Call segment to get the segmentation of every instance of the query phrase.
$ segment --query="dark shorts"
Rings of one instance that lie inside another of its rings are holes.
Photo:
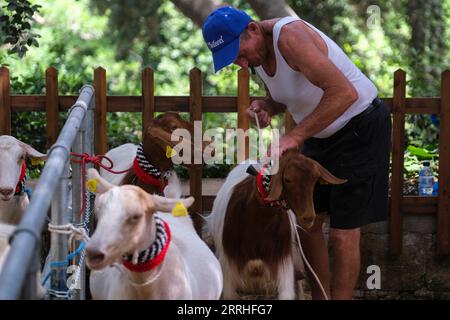
[[[347,179],[346,183],[339,185],[317,184],[314,193],[314,204],[316,213],[327,212],[330,216],[330,227],[340,229],[352,229],[371,223],[386,220],[388,215],[388,190],[389,168],[389,156],[391,148],[391,118],[389,109],[378,99],[372,104],[376,107],[368,113],[356,116],[340,130],[331,136],[323,139],[311,138],[304,142],[303,154],[316,160],[338,178]]]

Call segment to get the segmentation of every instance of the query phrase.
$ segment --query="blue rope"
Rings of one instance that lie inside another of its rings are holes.
[[[82,252],[82,251],[86,246],[85,242],[81,242],[78,248],[73,252],[68,255],[65,260],[61,261],[57,261],[51,262],[50,267],[61,267],[68,266],[70,262],[71,258],[72,259]]]
[[[74,258],[78,255],[84,250],[86,246],[86,242],[81,242],[78,248],[73,252],[69,254],[68,255],[65,260],[61,261],[54,261],[50,263],[50,268],[54,268],[68,266],[70,262],[70,260]],[[51,274],[51,271],[49,271],[45,277],[42,283],[43,287]]]

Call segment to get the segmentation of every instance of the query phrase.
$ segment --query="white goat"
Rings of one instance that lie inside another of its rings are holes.
[[[136,157],[137,145],[132,143],[126,143],[110,150],[104,155],[113,161],[113,171],[123,171],[128,169],[132,166],[134,158]],[[110,172],[100,167],[100,172],[101,176],[109,182],[115,185],[120,185],[126,173],[116,174]],[[102,163],[107,166],[109,165],[108,161],[104,160],[103,159]]]
[[[9,238],[13,233],[15,229],[15,226],[7,224],[0,223],[0,272],[10,248],[9,243]]]
[[[47,156],[39,152],[27,144],[24,143],[11,136],[3,135],[0,138],[0,270],[1,270],[10,248],[8,241],[10,236],[14,231],[16,226],[20,221],[29,203],[28,194],[23,191],[22,187],[21,175],[26,157],[43,160]],[[43,297],[45,292],[40,283],[42,275],[38,272],[37,280],[38,298]]]
[[[26,157],[38,159],[45,159],[46,155],[39,152],[27,144],[24,143],[11,136],[3,135],[0,138],[0,222],[15,225],[19,223],[25,210],[29,203],[28,195],[21,190],[16,194],[16,188],[20,186],[20,178],[25,159]]]
[[[92,271],[90,281],[91,292],[94,299],[218,299],[222,291],[223,282],[220,264],[214,255],[196,233],[189,215],[175,217],[170,212],[180,201],[187,208],[194,202],[193,198],[178,199],[181,195],[181,189],[177,176],[173,175],[164,191],[166,196],[174,197],[172,199],[148,194],[140,188],[132,185],[114,186],[99,176],[96,170],[88,169],[88,177],[98,181],[96,205],[98,224],[95,232],[89,241],[86,252],[86,263]],[[160,221],[164,221],[171,231],[165,228],[166,234],[160,233],[164,228]],[[159,258],[163,259],[151,269],[145,267],[154,263]],[[123,261],[128,254],[129,260]]]

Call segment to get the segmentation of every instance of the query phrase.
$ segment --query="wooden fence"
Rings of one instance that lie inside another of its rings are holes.
[[[397,256],[402,252],[403,216],[407,214],[436,215],[437,223],[437,255],[450,254],[450,96],[450,71],[442,72],[441,96],[430,98],[406,98],[406,73],[399,69],[394,74],[393,98],[383,98],[393,114],[393,135],[391,193],[390,198],[390,253]],[[142,94],[138,96],[107,96],[107,88],[106,71],[100,67],[94,70],[95,101],[96,105],[95,149],[97,154],[103,154],[107,152],[106,112],[141,112],[143,126],[152,119],[154,112],[176,111],[181,112],[189,112],[191,121],[202,119],[202,113],[209,112],[238,113],[237,127],[246,130],[250,126],[244,113],[250,102],[257,97],[249,97],[249,73],[243,69],[238,72],[238,96],[202,96],[202,75],[199,69],[195,68],[190,71],[190,96],[154,96],[154,77],[152,69],[147,68],[142,71]],[[440,114],[440,122],[439,155],[440,159],[439,178],[439,195],[427,197],[413,196],[403,196],[403,167],[405,144],[405,114]],[[59,131],[58,121],[60,112],[65,112],[76,100],[76,96],[58,96],[58,74],[56,69],[48,68],[46,72],[46,95],[10,95],[10,77],[8,68],[0,67],[0,134],[11,134],[11,112],[46,111],[47,146],[49,147],[54,143]],[[211,209],[214,196],[202,196],[202,165],[194,165],[190,170],[190,190],[196,200],[193,209],[198,212]],[[286,131],[290,130],[294,124],[291,118],[287,113],[285,119]],[[245,150],[248,156],[248,145]]]

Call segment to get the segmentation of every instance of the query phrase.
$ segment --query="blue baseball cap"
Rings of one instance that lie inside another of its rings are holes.
[[[202,31],[204,39],[212,53],[213,57],[215,73],[216,72],[230,64],[236,59],[239,51],[239,38],[242,32],[244,31],[251,20],[250,16],[243,11],[242,11],[229,6],[219,8],[212,12],[207,18],[202,27]]]

